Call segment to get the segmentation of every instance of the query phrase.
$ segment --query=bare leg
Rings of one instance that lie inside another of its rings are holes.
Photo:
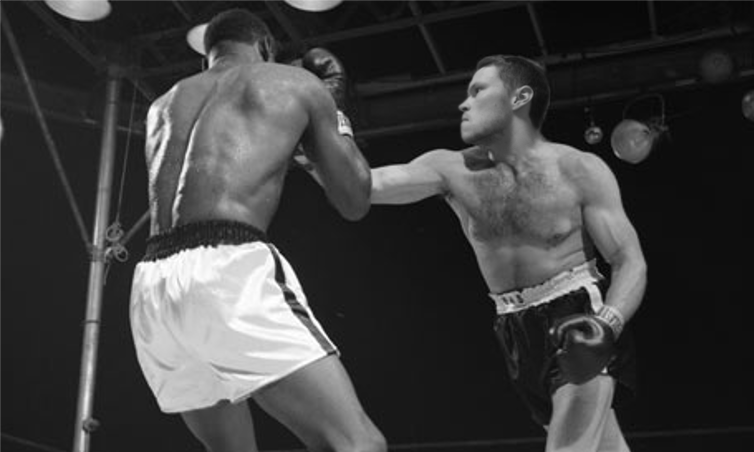
[[[333,354],[309,365],[274,384],[262,389],[253,396],[255,401],[272,416],[282,423],[298,436],[310,450],[317,451],[360,452],[386,452],[385,439],[367,416],[361,406],[351,382],[339,359]]]
[[[599,451],[605,451],[628,452],[630,451],[617,420],[616,415],[613,409],[610,409],[602,437],[600,443]]]
[[[551,452],[597,452],[618,451],[627,452],[628,448],[626,444],[614,413],[611,407],[615,384],[613,378],[606,376],[599,376],[582,385],[567,384],[558,389],[553,397],[553,413],[548,431],[546,451]]]
[[[241,402],[233,405],[225,401],[213,407],[181,413],[182,417],[192,433],[202,442],[205,447],[212,452],[254,452],[258,451],[251,414],[247,402]]]

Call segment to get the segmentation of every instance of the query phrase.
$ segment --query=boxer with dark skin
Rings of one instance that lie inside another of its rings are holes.
[[[274,42],[264,23],[244,10],[230,10],[215,17],[208,27],[205,41],[209,66],[205,71],[180,81],[150,107],[147,120],[146,156],[149,175],[149,202],[152,237],[161,237],[195,224],[228,224],[233,236],[239,224],[265,233],[276,212],[292,155],[300,144],[320,176],[328,200],[345,219],[360,220],[369,211],[370,171],[338,109],[332,91],[342,78],[337,58],[318,48],[316,54],[304,56],[304,69],[273,63]],[[330,351],[294,367],[282,377],[255,390],[240,390],[238,403],[209,396],[192,405],[162,405],[164,411],[179,412],[192,433],[212,452],[258,450],[250,411],[245,399],[249,397],[293,432],[311,450],[375,452],[386,451],[385,440],[363,410],[349,378],[336,353]],[[141,307],[147,303],[135,289],[132,300],[132,321],[135,337],[150,339],[151,329],[133,322],[156,311]],[[214,380],[219,388],[230,378],[242,382],[259,374],[255,368],[245,368]],[[262,244],[254,253],[265,252],[266,262],[278,262],[276,273],[281,271],[279,253]],[[212,355],[206,368],[213,375],[226,371]],[[143,349],[138,356],[148,362],[159,349]],[[161,384],[150,384],[156,394],[172,383],[168,375]],[[311,326],[312,321],[299,306],[296,314]],[[278,291],[273,281],[261,287],[263,292]],[[229,325],[228,335],[238,333],[237,322]],[[254,343],[248,340],[249,354],[254,354]],[[158,265],[177,256],[154,260]],[[177,396],[193,397],[193,389]],[[223,244],[207,248],[221,250]],[[149,287],[140,282],[134,288]],[[282,285],[285,296],[291,292]],[[180,351],[188,344],[177,344]],[[155,265],[145,261],[138,265]]]
[[[539,131],[549,103],[549,88],[543,69],[535,62],[516,56],[493,56],[480,61],[469,85],[466,99],[461,104],[461,138],[472,147],[459,151],[441,149],[428,152],[407,163],[373,169],[372,204],[408,204],[438,195],[443,197],[454,211],[473,250],[498,312],[496,331],[504,351],[511,379],[537,421],[548,429],[546,451],[625,451],[629,450],[611,406],[617,381],[626,380],[625,354],[621,349],[620,332],[641,305],[646,282],[646,265],[637,234],[623,208],[618,182],[608,166],[596,155],[546,140]],[[612,269],[608,290],[593,263],[599,252]]]

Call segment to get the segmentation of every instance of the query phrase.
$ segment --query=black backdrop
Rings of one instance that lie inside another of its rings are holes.
[[[337,344],[366,410],[393,444],[512,438],[543,436],[509,387],[497,347],[491,334],[492,307],[470,250],[450,209],[439,198],[399,207],[375,206],[365,220],[353,224],[338,218],[314,183],[299,171],[292,172],[270,234],[296,268],[317,315]],[[751,210],[751,154],[754,149],[754,124],[741,116],[741,97],[751,87],[735,83],[666,94],[671,135],[645,162],[632,166],[613,157],[607,141],[593,148],[583,143],[584,117],[581,107],[550,112],[544,135],[603,156],[621,182],[626,209],[640,234],[649,266],[649,284],[644,304],[632,323],[638,338],[640,367],[638,399],[618,411],[621,422],[628,435],[645,432],[754,426],[754,393],[751,366],[751,237],[744,218]],[[2,433],[68,449],[72,441],[89,261],[33,115],[3,109],[2,155]],[[144,229],[128,244],[132,259],[109,268],[104,304],[94,416],[103,424],[93,436],[93,451],[202,450],[176,416],[161,415],[140,373],[133,350],[127,316],[131,271],[143,251]],[[52,131],[86,220],[91,229],[100,141],[99,130],[51,121]],[[363,150],[373,166],[403,162],[436,147],[461,148],[458,131],[454,128],[371,140]],[[146,210],[146,190],[141,138],[132,137],[122,206],[114,196],[113,208],[127,228]],[[283,428],[254,408],[262,448],[298,448],[300,444]],[[595,118],[608,133],[620,119],[623,102],[595,106]],[[116,195],[127,137],[121,133],[118,144]],[[747,449],[741,437],[716,451]],[[5,450],[32,450],[3,440]]]

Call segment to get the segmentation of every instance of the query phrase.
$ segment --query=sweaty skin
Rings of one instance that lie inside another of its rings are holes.
[[[153,103],[148,114],[146,156],[149,174],[149,199],[152,219],[151,234],[156,234],[185,223],[213,219],[235,220],[251,224],[266,231],[277,208],[291,155],[299,142],[305,143],[308,156],[324,179],[323,187],[329,199],[345,218],[358,219],[368,210],[369,170],[361,154],[352,151],[353,141],[337,134],[334,100],[319,79],[302,69],[271,63],[239,64],[221,59],[208,70],[182,81]]]

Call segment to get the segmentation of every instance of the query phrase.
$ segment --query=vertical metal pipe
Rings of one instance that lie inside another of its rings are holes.
[[[90,435],[97,426],[97,422],[92,416],[92,410],[95,385],[97,354],[106,258],[105,232],[108,225],[116,143],[116,132],[118,103],[122,79],[117,67],[109,67],[104,111],[101,150],[91,255],[86,312],[84,323],[82,354],[79,383],[79,390],[73,452],[88,452]]]

